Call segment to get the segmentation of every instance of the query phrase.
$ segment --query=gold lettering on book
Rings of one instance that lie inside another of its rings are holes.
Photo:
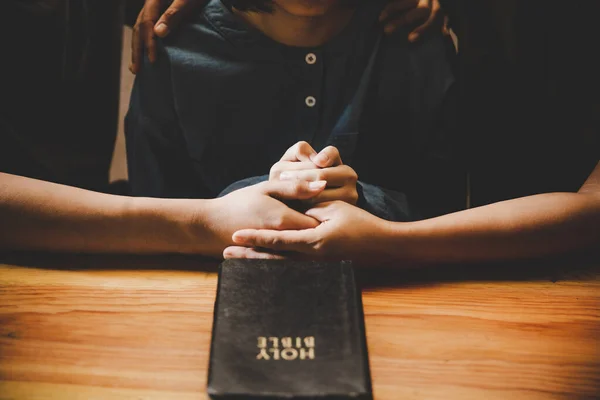
[[[303,360],[307,359],[308,358],[312,360],[315,358],[315,350],[314,348],[304,349],[306,348],[301,348],[300,351],[300,359]]]
[[[294,348],[285,348],[281,353],[283,359],[288,361],[295,360],[298,356],[298,350],[297,350]]]
[[[285,337],[281,339],[281,343],[284,348],[291,348],[293,343],[292,342],[292,338],[290,337]]]
[[[257,355],[257,359],[259,360],[263,359],[268,360],[270,359],[270,357],[268,353],[266,348],[262,348],[264,349],[260,349],[260,353]]]
[[[273,360],[279,360],[280,358],[280,350],[276,348],[271,348],[270,351],[273,355]]]
[[[308,337],[257,337],[257,345],[259,352],[255,359],[259,360],[283,360],[287,361],[300,360],[315,360],[315,339],[312,335]]]
[[[256,345],[260,348],[266,348],[267,346],[267,338],[265,337],[258,337],[258,345]]]

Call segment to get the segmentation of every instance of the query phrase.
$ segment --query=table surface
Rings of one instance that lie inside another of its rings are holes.
[[[362,286],[371,370],[376,399],[502,399],[595,398],[600,392],[600,262],[597,257],[542,264],[538,262],[513,265],[446,267],[405,271],[362,268],[358,274]],[[217,278],[215,265],[186,257],[118,257],[32,254],[0,256],[0,399],[206,399],[206,382],[213,309]]]

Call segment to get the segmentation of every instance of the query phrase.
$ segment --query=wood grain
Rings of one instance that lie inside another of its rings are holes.
[[[487,275],[482,269],[413,273],[376,270],[361,272],[370,359],[376,399],[571,399],[596,398],[600,392],[600,268],[565,264],[560,270],[545,268],[535,269],[493,267],[495,272]],[[206,399],[205,390],[213,305],[217,279],[214,266],[193,259],[171,258],[128,258],[35,255],[13,258],[0,265],[0,399]]]

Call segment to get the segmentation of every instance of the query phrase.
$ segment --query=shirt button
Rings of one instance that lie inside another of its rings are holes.
[[[305,58],[306,63],[310,65],[312,65],[316,63],[317,59],[316,55],[313,53],[308,53]]]
[[[306,97],[305,102],[307,106],[312,108],[313,107],[316,105],[316,101],[315,97],[311,96],[307,96],[309,97]]]

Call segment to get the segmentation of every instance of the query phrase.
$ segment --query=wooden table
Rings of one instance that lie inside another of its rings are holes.
[[[507,399],[592,398],[600,394],[600,261],[564,261],[555,266],[541,264],[456,267],[400,272],[373,270],[359,273],[362,284],[372,374],[376,399]],[[187,257],[109,257],[91,256],[13,255],[0,258],[0,399],[206,399],[205,389],[213,306],[217,278],[215,266]]]

